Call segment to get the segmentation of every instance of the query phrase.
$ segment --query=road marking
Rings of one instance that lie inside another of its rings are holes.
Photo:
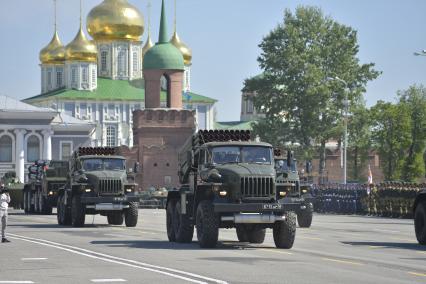
[[[276,253],[290,255],[294,254],[293,253],[284,251],[277,249],[271,249],[261,248],[258,250],[264,251]]]
[[[422,254],[426,254],[426,251],[415,251],[418,253]]]
[[[315,237],[309,237],[301,236],[296,237],[298,238],[310,240],[318,240],[323,241],[323,239]]]
[[[118,282],[127,282],[127,280],[123,279],[92,279],[89,281],[96,283],[103,283]]]
[[[335,262],[340,263],[349,264],[362,266],[363,265],[362,263],[347,261],[335,259],[329,258],[322,258],[323,260]]]
[[[30,284],[35,282],[31,281],[0,281],[1,284],[22,284],[20,283],[25,284]]]
[[[202,279],[206,281],[210,281],[215,283],[226,284],[228,283],[225,281],[216,279],[188,272],[170,268],[150,264],[127,259],[117,257],[93,251],[73,246],[58,243],[42,239],[27,237],[19,235],[13,234],[9,234],[12,238],[34,243],[55,248],[91,258],[102,260],[108,262],[119,264],[135,268],[146,270],[157,273],[184,280],[190,282],[203,284],[207,282],[204,282],[197,279]],[[187,278],[192,277],[194,278]]]
[[[22,261],[26,261],[41,260],[46,260],[49,258],[21,258]]]
[[[407,273],[415,276],[419,276],[426,277],[426,274],[422,273],[410,272]]]
[[[392,230],[380,229],[372,229],[375,231],[389,233],[387,232],[394,233],[402,233],[399,231]]]
[[[385,246],[367,246],[372,249],[385,248]]]

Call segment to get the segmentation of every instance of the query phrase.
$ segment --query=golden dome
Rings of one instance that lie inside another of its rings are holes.
[[[101,4],[93,8],[87,16],[87,29],[89,34],[96,40],[133,40],[138,41],[144,30],[144,20],[142,15],[137,8],[128,3],[127,0],[104,0]]]
[[[171,40],[170,41],[175,47],[179,49],[179,50],[182,54],[184,59],[184,64],[187,65],[191,65],[192,57],[192,52],[190,48],[183,42],[180,39],[176,31],[175,31]]]
[[[47,46],[42,49],[39,54],[39,58],[42,64],[64,64],[65,58],[65,50],[59,38],[57,31],[56,30],[52,39]]]
[[[82,30],[81,26],[75,38],[66,46],[65,51],[65,57],[67,61],[78,61],[93,62],[97,62],[97,49],[95,44],[91,41],[87,39]]]
[[[150,34],[148,34],[147,40],[145,45],[144,46],[142,50],[142,55],[144,56],[147,51],[152,47],[154,46],[153,42],[152,42]]]

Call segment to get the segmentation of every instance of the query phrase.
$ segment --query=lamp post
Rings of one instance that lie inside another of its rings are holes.
[[[420,52],[414,52],[414,55],[417,56],[426,56],[426,49],[424,50],[423,50]]]
[[[349,90],[348,85],[346,81],[336,76],[337,77],[328,78],[328,80],[333,80],[338,81],[344,84],[345,88],[344,95],[344,131],[343,152],[343,184],[347,184],[347,155],[348,135],[348,109],[349,105],[348,98],[348,94]]]

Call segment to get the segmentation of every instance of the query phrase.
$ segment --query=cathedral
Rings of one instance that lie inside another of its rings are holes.
[[[133,111],[145,108],[145,78],[143,78],[143,66],[150,65],[144,63],[144,56],[153,46],[149,24],[147,36],[145,43],[141,40],[145,29],[144,18],[141,12],[126,0],[105,0],[90,11],[87,17],[85,31],[80,14],[80,26],[74,39],[66,45],[62,45],[56,26],[56,12],[55,16],[55,27],[52,39],[40,52],[41,82],[41,94],[25,99],[23,102],[37,106],[51,108],[76,118],[97,125],[91,137],[93,146],[133,146]],[[214,105],[216,100],[192,92],[191,87],[192,50],[182,42],[177,33],[175,17],[174,33],[168,41],[179,50],[182,55],[184,63],[184,69],[182,81],[182,105],[184,109],[195,111],[196,124],[199,129],[212,129],[214,125]],[[167,78],[161,78],[161,107],[167,106]],[[87,37],[86,32],[90,35],[91,39]]]

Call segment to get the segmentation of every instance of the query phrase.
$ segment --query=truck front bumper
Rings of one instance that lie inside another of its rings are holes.
[[[289,211],[297,211],[301,205],[302,199],[290,198],[285,198],[287,199],[282,199],[275,203],[241,203],[237,204],[229,203],[214,203],[214,212],[219,213],[283,213]]]
[[[127,204],[130,202],[139,202],[141,197],[137,196],[99,196],[95,197],[87,196],[82,196],[81,199],[81,203],[86,204],[108,204],[106,203],[115,204]]]

